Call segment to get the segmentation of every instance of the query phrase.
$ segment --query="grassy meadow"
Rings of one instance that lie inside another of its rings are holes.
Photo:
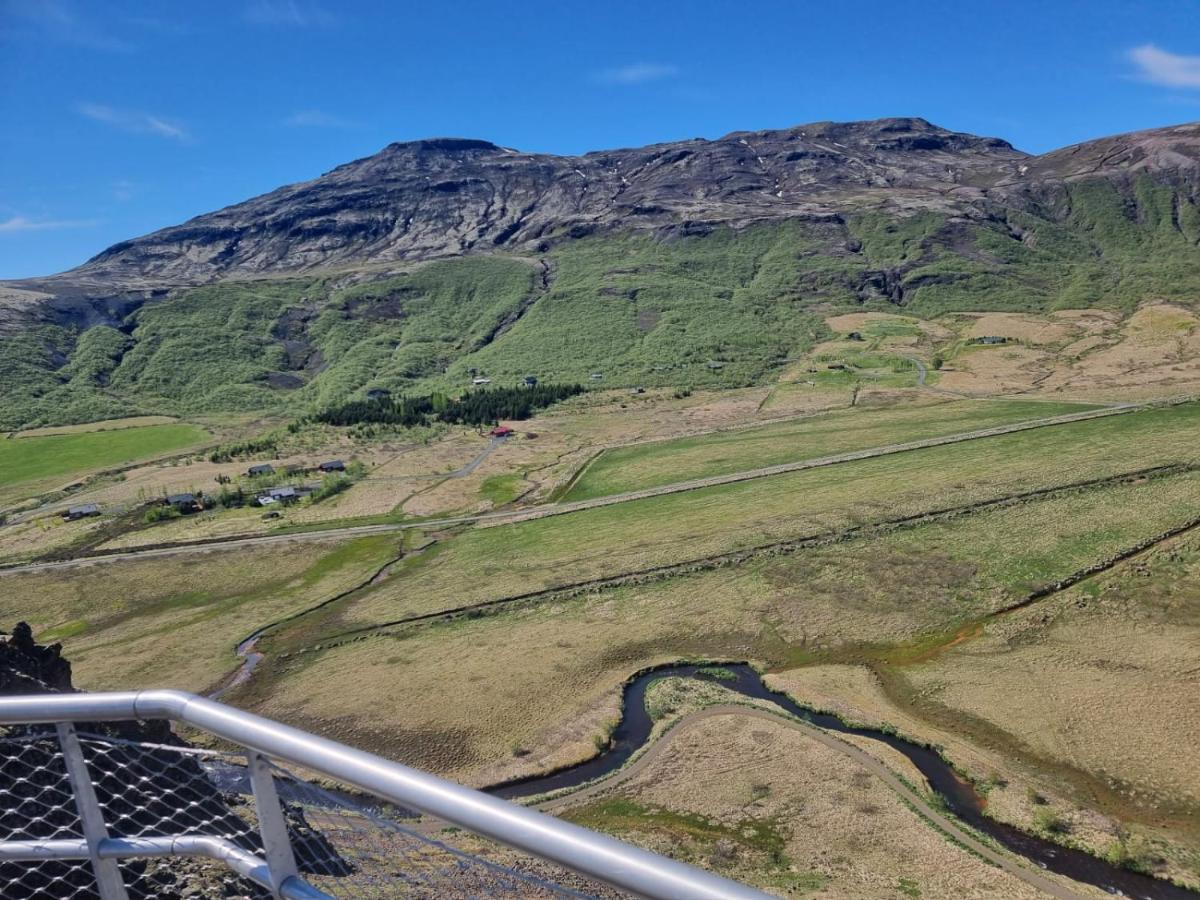
[[[671,751],[655,759],[646,770],[613,787],[608,795],[562,813],[571,820],[724,874],[784,897],[818,896],[860,900],[930,897],[1003,897],[1007,900],[1043,900],[1044,894],[944,838],[864,765],[781,721],[730,715],[691,723],[665,735]]]
[[[317,633],[367,626],[408,616],[663,565],[902,516],[998,498],[1035,488],[1060,485],[1161,464],[1198,461],[1195,433],[1200,421],[1200,404],[1190,404],[1056,426],[633,501],[524,522],[474,528],[455,535],[443,535],[429,549],[408,559],[388,580],[323,614],[331,621],[311,624]]]
[[[394,632],[324,650],[284,656],[298,648],[288,639],[306,632],[286,629],[263,642],[269,658],[237,701],[319,730],[333,728],[377,749],[403,753],[412,762],[479,783],[591,756],[595,736],[616,714],[617,685],[641,666],[683,658],[751,659],[776,667],[821,660],[874,658],[893,646],[925,644],[1022,598],[1031,587],[1050,582],[1191,517],[1200,476],[1189,474],[1069,494],[744,564],[656,582]],[[512,756],[510,746],[533,748],[529,755]],[[356,694],[353,684],[372,684],[378,689]]]
[[[1194,736],[1200,728],[1200,707],[1195,703],[1196,674],[1200,661],[1200,541],[1194,533],[1076,587],[1045,604],[990,622],[976,641],[940,653],[922,664],[898,668],[886,682],[890,697],[933,730],[954,730],[977,744],[999,749],[1015,765],[1040,775],[1039,789],[1063,793],[1070,802],[1049,811],[1027,808],[1018,797],[1007,797],[1006,811],[1015,821],[1043,830],[1086,836],[1098,852],[1154,868],[1164,851],[1158,844],[1166,837],[1182,838],[1181,845],[1165,849],[1171,873],[1200,888],[1200,770],[1194,764]],[[1089,811],[1097,808],[1121,821],[1135,824],[1134,834],[1089,835]],[[1054,689],[1030,690],[1029,673],[1035,673],[1036,683]]]
[[[0,573],[0,622],[29,621],[39,642],[66,642],[78,686],[93,690],[159,686],[201,691],[211,688],[236,667],[235,644],[257,628],[300,611],[362,583],[398,553],[396,536],[374,536],[351,539],[257,547],[226,548],[177,558],[154,557],[106,561],[64,570]]]
[[[1082,411],[1090,407],[1081,404],[1014,400],[985,401],[963,400],[928,405],[839,410],[804,419],[743,429],[605,449],[586,469],[563,498],[568,502],[824,456]]]
[[[0,498],[17,496],[21,491],[31,494],[48,486],[57,486],[73,477],[199,446],[210,439],[210,434],[197,424],[171,423],[53,435],[15,436],[0,440]]]
[[[770,683],[803,701],[865,723],[887,723],[913,738],[935,744],[988,792],[988,812],[1000,819],[1086,848],[1115,862],[1129,864],[1200,887],[1200,793],[1191,735],[1200,725],[1194,697],[1200,635],[1200,538],[1194,530],[1036,604],[933,639],[917,640],[874,656],[827,654],[829,661],[770,675]]]

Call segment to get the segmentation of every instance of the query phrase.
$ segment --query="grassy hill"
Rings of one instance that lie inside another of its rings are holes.
[[[1068,183],[1038,213],[1007,208],[974,219],[925,211],[906,216],[867,211],[829,218],[705,229],[690,237],[613,233],[567,241],[540,254],[469,256],[415,265],[407,272],[378,278],[366,272],[224,282],[174,292],[108,324],[89,326],[44,322],[6,336],[0,354],[0,427],[66,423],[134,413],[189,413],[238,410],[305,412],[378,386],[392,390],[463,390],[476,373],[505,384],[531,373],[544,380],[620,385],[741,386],[765,380],[828,334],[822,317],[847,310],[901,311],[921,318],[965,310],[1033,311],[1093,307],[1130,311],[1146,299],[1191,302],[1200,292],[1200,211],[1186,191],[1142,173],[1122,186],[1105,177]]]

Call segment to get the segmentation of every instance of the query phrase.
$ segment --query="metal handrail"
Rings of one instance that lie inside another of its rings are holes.
[[[687,900],[759,900],[767,895],[749,887],[519,805],[483,793],[369,753],[186,692],[166,690],[13,696],[0,698],[0,725],[162,719],[185,723],[252,750],[321,773],[400,806],[408,807],[641,896]]]

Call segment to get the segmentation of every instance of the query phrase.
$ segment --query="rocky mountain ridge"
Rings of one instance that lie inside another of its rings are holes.
[[[64,275],[12,285],[65,293],[204,283],[229,277],[450,256],[498,250],[534,252],[599,231],[628,230],[683,234],[781,219],[820,220],[870,208],[901,216],[924,210],[969,218],[985,217],[1004,207],[1033,208],[1052,202],[1058,184],[1090,176],[1121,180],[1143,171],[1195,186],[1200,165],[1200,123],[1105,138],[1034,157],[999,139],[948,131],[917,117],[850,123],[821,122],[782,130],[735,132],[715,140],[695,139],[567,157],[517,151],[480,140],[443,138],[391,144],[373,156],[347,163],[316,179],[287,187],[112,247]]]

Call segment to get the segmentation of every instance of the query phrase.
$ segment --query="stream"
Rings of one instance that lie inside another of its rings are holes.
[[[650,683],[666,676],[710,680],[749,698],[770,702],[781,710],[831,732],[865,737],[881,742],[903,754],[918,768],[954,817],[1040,867],[1102,889],[1114,895],[1153,900],[1197,900],[1200,894],[1157,878],[1119,867],[1088,853],[1056,844],[985,816],[985,801],[975,788],[932,749],[876,729],[850,726],[835,716],[805,709],[786,695],[766,687],[759,673],[746,664],[721,664],[716,667],[735,673],[733,680],[717,679],[701,670],[714,666],[671,665],[640,673],[626,684],[623,695],[622,716],[607,750],[585,762],[544,775],[511,781],[487,789],[490,794],[508,799],[531,796],[583,784],[617,770],[648,741],[653,725],[644,700]]]

